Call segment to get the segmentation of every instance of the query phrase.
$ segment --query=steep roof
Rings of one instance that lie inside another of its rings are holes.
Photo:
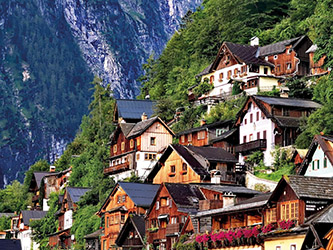
[[[21,240],[17,239],[0,239],[0,249],[3,250],[22,250],[21,245]]]
[[[318,145],[320,145],[325,155],[329,160],[332,165],[333,165],[333,136],[325,135],[326,136],[320,135],[315,135],[303,162],[300,169],[300,175],[304,175],[306,172],[307,168],[312,160],[313,155],[316,150]]]
[[[220,121],[209,124],[206,124],[202,126],[194,128],[189,129],[178,133],[177,136],[188,134],[195,132],[204,130],[208,129],[222,128],[230,124],[232,124],[233,121],[231,120],[227,120],[223,121]]]
[[[293,98],[272,97],[266,96],[261,96],[255,95],[254,98],[264,102],[270,105],[279,106],[283,106],[288,107],[286,106],[292,107],[311,108],[316,109],[314,108],[319,108],[322,106],[321,105],[313,101],[309,100]]]
[[[127,219],[118,236],[116,240],[116,244],[121,247],[122,245],[122,243],[126,238],[127,237],[131,226],[136,230],[140,238],[140,240],[142,244],[143,245],[145,234],[145,224],[144,217],[139,215],[132,215],[127,218]]]
[[[127,119],[138,119],[140,120],[143,113],[144,113],[149,117],[151,117],[154,113],[154,108],[156,104],[156,102],[155,101],[147,100],[143,100],[123,99],[117,99],[116,102],[116,107],[118,111],[118,116],[121,117],[126,120]]]
[[[72,201],[72,202],[76,203],[79,202],[80,199],[86,192],[91,191],[91,188],[74,187],[66,187],[66,190]]]
[[[299,37],[298,37],[282,41],[264,46],[260,47],[259,50],[259,56],[266,56],[270,55],[277,54],[284,52],[286,48],[286,46],[291,45],[293,45],[293,47],[303,40],[306,36],[301,36]]]
[[[44,177],[49,175],[52,174],[57,174],[59,173],[50,172],[46,172],[36,171],[38,172],[34,172],[33,174],[36,181],[36,183],[39,190],[41,182],[41,181]]]
[[[103,233],[103,229],[98,229],[98,230],[90,234],[85,235],[84,238],[87,239],[94,239],[99,238],[99,235],[100,237]]]
[[[211,140],[210,143],[213,143],[221,141],[225,139],[226,139],[231,136],[235,133],[237,132],[237,128],[233,128],[235,129],[232,129],[223,133],[219,136]]]
[[[47,212],[48,211],[31,210],[23,210],[21,211],[22,215],[22,220],[25,226],[26,225],[30,225],[31,220],[37,220],[41,219],[46,216]]]
[[[243,186],[231,184],[227,184],[222,185],[218,184],[211,184],[199,183],[201,184],[197,184],[199,188],[202,188],[215,191],[222,193],[229,194],[240,194],[257,195],[262,194],[261,192],[247,188]]]
[[[135,204],[136,206],[141,207],[149,207],[155,196],[159,188],[159,185],[151,184],[134,183],[126,182],[118,182],[119,185],[126,193]]]
[[[190,145],[186,147],[188,148],[188,150],[200,155],[209,161],[218,162],[228,162],[237,163],[238,161],[235,157],[235,156],[223,149],[219,147],[214,147],[210,146],[206,147],[198,147]]]
[[[165,186],[171,196],[173,200],[176,204],[178,208],[185,208],[183,207],[196,208],[196,210],[199,206],[199,200],[203,200],[205,199],[202,193],[196,185],[187,184],[175,183],[165,183]]]

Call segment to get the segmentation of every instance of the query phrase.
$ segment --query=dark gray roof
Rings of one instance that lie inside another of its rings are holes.
[[[31,210],[23,210],[21,211],[22,215],[22,220],[25,226],[26,225],[30,225],[30,221],[33,220],[37,220],[41,219],[46,216],[47,212],[48,211]]]
[[[118,182],[119,186],[123,189],[133,202],[139,207],[150,207],[151,204],[159,188],[159,185],[151,184],[136,183],[124,182]]]
[[[21,245],[21,241],[17,239],[0,239],[0,249],[3,250],[22,250]]]
[[[257,57],[258,46],[245,45],[237,44],[229,42],[225,42],[226,45],[236,58],[241,61],[247,64],[251,64],[269,66],[274,66],[274,65],[266,61],[261,58]]]
[[[333,200],[333,178],[317,177],[309,177],[298,175],[292,175],[290,176],[285,178],[295,192],[298,197],[303,198],[313,198],[318,199]]]
[[[130,217],[134,226],[139,234],[140,234],[140,235],[143,240],[145,236],[145,222],[143,216],[135,215],[134,215]]]
[[[277,54],[284,52],[286,48],[286,46],[293,44],[294,44],[300,40],[301,40],[305,37],[303,35],[302,37],[298,37],[282,41],[264,46],[260,47],[259,50],[259,56],[266,56],[270,55]]]
[[[198,127],[189,129],[178,133],[177,136],[183,135],[185,134],[189,134],[195,132],[204,130],[209,129],[223,128],[229,125],[231,125],[232,121],[233,120],[227,120],[225,121],[219,121],[214,123],[208,124]]]
[[[225,132],[219,136],[215,138],[210,141],[211,143],[218,142],[222,140],[226,139],[230,136],[234,134],[236,131],[237,133],[237,128],[236,128]]]
[[[116,240],[116,244],[121,247],[124,241],[128,236],[129,231],[130,232],[132,226],[135,230],[136,230],[139,235],[140,239],[141,242],[136,244],[139,244],[140,246],[144,244],[145,232],[145,221],[143,216],[133,214],[128,217],[118,236]]]
[[[223,149],[218,147],[210,147],[212,146],[206,147],[199,147],[188,145],[190,146],[187,146],[188,149],[193,152],[200,155],[205,158],[209,161],[220,162],[228,162],[237,163],[238,161],[235,157],[235,156]]]
[[[122,99],[117,99],[116,101],[118,112],[119,117],[121,117],[126,120],[127,119],[141,119],[142,114],[144,113],[149,117],[151,117],[154,113],[154,108],[156,104],[156,102],[155,101],[147,100],[142,100]]]
[[[135,123],[120,123],[119,125],[122,131],[126,137],[127,137],[130,132],[135,125]]]
[[[282,106],[298,107],[305,108],[319,108],[322,106],[321,105],[313,101],[309,100],[292,98],[273,97],[263,96],[254,96],[254,98],[262,101],[266,103],[271,105]]]
[[[219,192],[224,193],[241,194],[245,194],[254,195],[261,194],[261,192],[255,190],[249,189],[245,187],[238,185],[234,185],[230,184],[226,185],[220,185],[206,184],[202,183],[204,184],[198,184],[199,188],[203,188]]]
[[[50,174],[55,174],[52,172],[35,172],[33,173],[37,184],[38,190],[40,187],[41,181],[43,178],[44,177]]]
[[[72,187],[66,187],[66,189],[72,201],[72,202],[76,203],[79,202],[80,199],[86,192],[91,191],[91,188]]]
[[[176,204],[178,209],[179,208],[183,208],[185,207],[198,209],[199,205],[199,200],[203,200],[205,199],[202,193],[196,185],[185,184],[177,183],[165,183],[165,186],[171,196],[173,200]]]
[[[302,120],[302,117],[290,117],[274,116],[275,121],[277,122],[280,127],[288,127],[297,128],[299,127]]]
[[[159,118],[157,117],[153,117],[146,120],[136,123],[132,128],[127,136],[128,138],[133,137],[135,137],[141,134],[147,129],[155,122],[159,120]]]
[[[103,229],[98,229],[98,230],[90,234],[85,235],[84,238],[87,239],[95,239],[102,235],[103,231]]]

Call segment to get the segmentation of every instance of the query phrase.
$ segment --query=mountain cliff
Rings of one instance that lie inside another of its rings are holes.
[[[104,86],[110,84],[115,97],[132,98],[139,94],[139,84],[136,80],[141,73],[141,66],[152,53],[159,55],[167,41],[178,27],[182,16],[200,4],[200,0],[145,0],[0,0],[0,98],[1,104],[0,111],[0,187],[16,178],[22,180],[22,173],[39,158],[45,158],[52,161],[61,155],[67,143],[73,139],[78,128],[83,115],[87,113],[91,94],[89,83],[96,74],[103,79]]]

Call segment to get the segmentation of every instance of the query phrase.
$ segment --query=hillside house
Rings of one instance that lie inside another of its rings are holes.
[[[133,173],[142,178],[146,176],[164,150],[172,141],[174,134],[170,128],[158,117],[155,117],[147,119],[147,116],[143,116],[143,120],[137,123],[119,123],[116,129],[110,137],[110,153],[109,166],[104,169],[104,174],[112,176],[116,181],[125,179]]]
[[[216,57],[212,64],[202,71],[197,77],[201,77],[201,82],[207,81],[215,87],[208,93],[200,97],[196,97],[193,90],[196,86],[189,88],[189,100],[210,105],[228,98],[232,93],[233,84],[238,81],[240,88],[250,95],[257,94],[258,90],[263,91],[270,91],[275,87],[280,88],[279,80],[283,79],[288,76],[306,76],[309,72],[309,57],[306,52],[311,47],[312,43],[310,39],[306,36],[303,36],[295,38],[260,47],[258,38],[254,37],[251,41],[251,45],[244,45],[225,42],[222,44]]]
[[[300,132],[299,128],[301,120],[322,105],[312,101],[300,99],[260,96],[249,96],[246,102],[240,111],[237,116],[236,125],[239,129],[239,140],[240,144],[236,146],[235,150],[239,155],[239,162],[243,164],[248,155],[249,155],[256,151],[262,151],[264,154],[264,162],[266,166],[271,166],[273,162],[273,158],[271,153],[275,148],[275,146],[285,147],[293,144]]]
[[[304,160],[301,165],[299,173],[301,175],[308,176],[329,177],[333,177],[333,137],[331,136],[319,135],[315,135],[315,136],[308,150]]]
[[[46,176],[51,173],[49,172],[35,171],[37,172],[34,172],[31,180],[29,188],[29,192],[33,193],[32,202],[33,204],[32,209],[36,210],[38,209],[40,210],[42,205],[39,200],[43,198],[40,198],[40,192],[41,182],[44,176]]]
[[[134,249],[140,250],[144,249],[145,245],[145,221],[143,216],[137,215],[133,215],[128,217],[118,236],[116,240],[116,244],[124,250],[136,250]]]
[[[128,217],[133,214],[140,215],[144,215],[146,211],[150,206],[155,196],[158,189],[159,189],[159,185],[145,184],[138,183],[118,182],[109,195],[98,212],[97,215],[101,217],[104,215],[105,225],[104,234],[101,238],[101,250],[110,249],[118,249],[118,246],[116,244],[116,240],[118,236]]]
[[[317,63],[314,59],[315,53],[316,52],[318,48],[316,44],[312,45],[306,52],[309,56],[310,66],[310,75],[313,76],[319,76],[324,75],[330,72],[330,69],[325,69],[323,66],[325,62],[327,56],[325,55],[318,60]]]
[[[221,121],[210,124],[206,124],[205,120],[201,120],[201,126],[196,128],[188,129],[190,130],[183,131],[177,134],[177,138],[179,139],[179,144],[184,145],[202,146],[206,146],[210,145],[212,140],[216,139],[219,136],[230,130],[232,126],[233,122],[233,121],[229,120],[225,121]]]
[[[146,232],[147,244],[153,245],[153,249],[166,250],[170,250],[173,244],[176,242],[180,235],[194,232],[194,230],[191,218],[192,213],[196,213],[199,208],[199,201],[204,200],[204,196],[197,186],[188,184],[172,183],[162,183],[159,189],[151,204],[146,216]]]
[[[160,184],[164,182],[175,183],[197,183],[206,182],[219,183],[223,182],[228,183],[234,183],[237,181],[235,169],[235,165],[238,160],[230,153],[221,148],[211,147],[205,147],[185,146],[171,143],[165,151],[147,177],[145,181],[156,184]]]
[[[101,248],[100,237],[104,234],[104,230],[102,229],[98,229],[98,230],[90,234],[84,236],[85,242],[85,250],[101,250]]]
[[[31,221],[35,220],[39,220],[45,217],[47,212],[46,211],[30,210],[22,210],[19,215],[18,223],[17,226],[19,230],[17,236],[18,239],[20,239],[21,243],[22,250],[35,250],[39,249],[39,244],[36,243],[32,238],[32,230],[30,226]]]
[[[117,123],[136,123],[141,121],[141,118],[142,114],[146,114],[149,119],[153,116],[156,103],[155,101],[147,100],[124,99],[117,99],[115,104],[114,111],[114,122]]]
[[[73,224],[73,213],[77,208],[77,204],[83,195],[91,190],[90,188],[72,187],[66,187],[63,197],[61,197],[62,202],[60,210],[54,215],[58,217],[59,226],[57,232],[53,233],[54,234],[49,235],[49,247],[54,248],[59,247],[63,249],[69,249],[75,241],[74,237],[71,233],[71,228]]]

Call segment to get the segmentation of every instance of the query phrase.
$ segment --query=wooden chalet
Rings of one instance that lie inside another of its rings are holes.
[[[156,184],[160,184],[164,182],[175,183],[194,183],[209,182],[218,183],[222,182],[235,183],[237,180],[235,170],[235,164],[238,160],[230,153],[221,148],[211,147],[204,147],[186,146],[175,144],[170,144],[149,174],[145,181]]]
[[[313,101],[293,98],[288,98],[261,96],[249,96],[247,100],[237,116],[236,125],[239,129],[239,140],[240,144],[236,146],[235,150],[239,155],[239,162],[243,164],[247,156],[254,152],[259,150],[264,153],[264,162],[266,166],[271,166],[273,162],[273,158],[271,153],[275,148],[275,146],[280,146],[282,147],[292,145],[300,132],[299,128],[302,119],[321,106],[321,105]]]
[[[310,68],[310,76],[319,76],[324,75],[329,73],[330,71],[329,69],[325,69],[323,66],[327,57],[326,55],[325,55],[318,60],[317,63],[314,59],[315,53],[316,52],[318,48],[316,44],[314,44],[305,52],[309,54]]]
[[[171,249],[173,244],[176,242],[180,235],[194,232],[194,230],[190,215],[197,212],[199,208],[199,201],[206,199],[197,186],[188,184],[172,183],[162,183],[146,215],[146,232],[147,244],[153,245],[153,249],[166,250]]]
[[[32,210],[22,210],[19,214],[18,225],[19,231],[16,238],[20,239],[22,249],[31,249],[36,250],[39,248],[38,244],[34,241],[33,240],[32,230],[30,226],[31,222],[35,220],[39,220],[45,217],[47,213],[46,211]]]
[[[104,174],[109,175],[114,177],[116,181],[124,179],[131,176],[132,172],[138,176],[144,178],[156,162],[158,157],[162,152],[172,141],[174,134],[170,128],[158,117],[147,119],[147,116],[144,116],[142,121],[135,123],[120,123],[110,137],[111,141],[109,166],[104,169]]]
[[[91,190],[91,188],[71,187],[66,187],[63,197],[61,197],[62,202],[60,210],[54,215],[58,217],[59,226],[57,232],[53,233],[54,234],[49,235],[49,245],[51,248],[55,248],[59,247],[63,249],[70,249],[75,240],[72,236],[71,232],[71,228],[73,224],[73,213],[77,208],[77,204],[83,195]]]
[[[319,135],[315,135],[303,162],[301,163],[299,174],[302,175],[308,176],[329,177],[333,177],[333,136]]]
[[[291,162],[293,162],[295,166],[295,173],[298,174],[299,174],[301,166],[304,160],[308,150],[306,149],[299,149],[295,148],[294,151],[293,156],[292,154]]]
[[[141,121],[142,114],[146,114],[148,118],[152,117],[154,113],[154,109],[156,105],[155,101],[148,100],[124,99],[117,99],[115,104],[114,111],[114,122],[117,123],[124,123],[122,122],[130,123],[136,123]]]
[[[117,245],[123,249],[121,250],[134,250],[136,249],[141,250],[145,248],[145,221],[143,216],[141,215],[132,215],[127,218],[127,219],[118,236],[116,240],[116,245]]]
[[[42,204],[40,204],[40,200],[42,200],[42,198],[40,198],[40,192],[41,182],[43,178],[44,177],[51,173],[49,172],[45,172],[37,171],[33,173],[33,174],[29,188],[29,192],[33,193],[32,202],[33,203],[32,208],[32,209],[36,210],[37,209],[41,210]]]
[[[232,126],[233,122],[233,121],[229,120],[225,121],[221,121],[210,124],[206,124],[206,123],[203,119],[201,122],[201,126],[196,128],[188,129],[190,130],[183,131],[177,134],[177,138],[179,139],[179,144],[184,145],[202,146],[206,146],[210,145],[212,140],[217,138],[217,137],[230,130]]]
[[[155,196],[158,189],[159,189],[159,185],[145,184],[138,183],[118,182],[109,195],[98,212],[97,215],[101,217],[104,215],[105,225],[104,234],[101,238],[101,249],[115,249],[119,247],[116,244],[116,240],[122,227],[124,226],[126,220],[131,214],[144,215],[146,211],[150,206]]]
[[[239,143],[239,131],[237,127],[223,133],[210,141],[210,145],[214,147],[218,147],[222,148],[228,152],[229,152],[238,157],[237,153],[235,151],[235,145],[236,147]]]

